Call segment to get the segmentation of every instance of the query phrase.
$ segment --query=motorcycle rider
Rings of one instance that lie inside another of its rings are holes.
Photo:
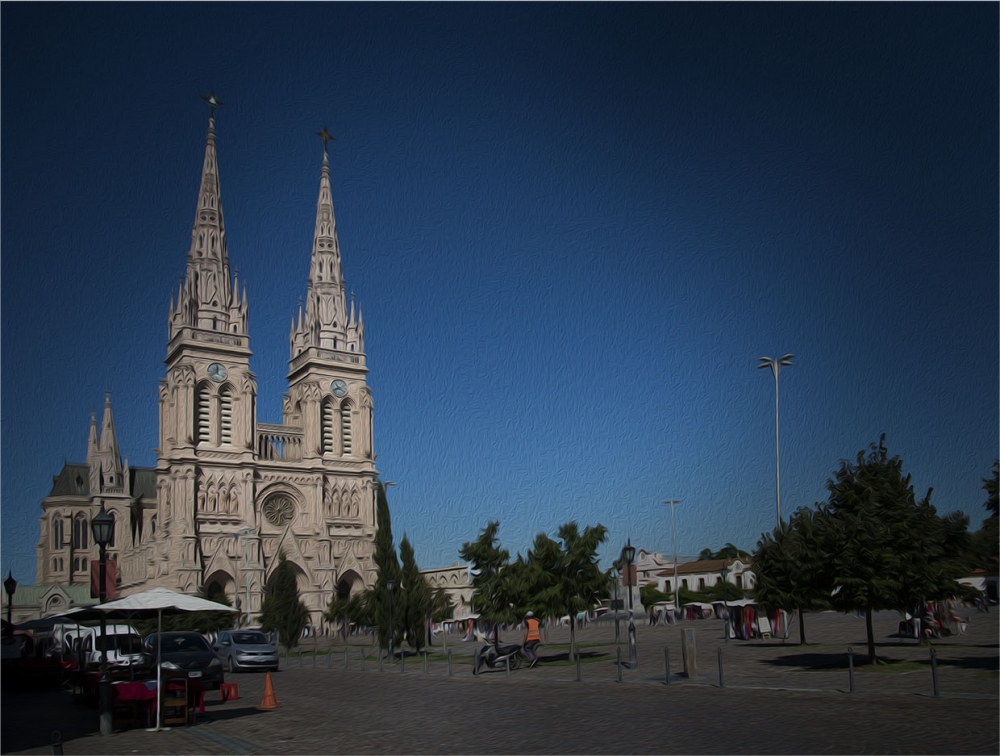
[[[525,631],[523,647],[523,652],[529,663],[529,667],[535,667],[538,660],[536,649],[540,644],[541,640],[540,631],[540,623],[534,616],[533,611],[527,611],[525,619]]]

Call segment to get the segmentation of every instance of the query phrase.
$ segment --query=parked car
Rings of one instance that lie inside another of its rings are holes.
[[[278,651],[260,630],[233,630],[220,632],[214,648],[226,669],[231,673],[254,669],[261,669],[269,671],[277,671],[279,666]]]
[[[186,670],[189,678],[200,678],[203,686],[218,688],[224,681],[223,665],[204,637],[196,632],[165,632],[161,634],[153,633],[146,637],[144,642],[147,651],[155,659],[157,651],[157,639],[160,639],[161,668],[171,670]]]

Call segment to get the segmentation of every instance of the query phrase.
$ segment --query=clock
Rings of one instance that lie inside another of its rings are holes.
[[[227,370],[221,363],[211,363],[207,370],[209,377],[216,382],[220,382],[226,379],[227,375]]]
[[[343,397],[347,392],[347,388],[346,384],[343,380],[334,380],[331,384],[331,391],[338,397]]]

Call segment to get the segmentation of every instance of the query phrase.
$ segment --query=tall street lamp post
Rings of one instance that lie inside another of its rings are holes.
[[[673,556],[673,588],[675,609],[679,609],[679,592],[677,566],[676,529],[675,529],[674,506],[683,500],[664,500],[664,504],[670,505],[671,514],[672,534]]]
[[[393,641],[394,629],[392,617],[392,593],[394,585],[394,580],[388,580],[384,582],[388,593],[389,622],[388,635],[389,664],[393,663],[394,655]]]
[[[724,618],[724,624],[725,642],[729,643],[729,617],[726,584],[728,570],[724,562],[720,571],[722,579],[722,587],[725,611]]]
[[[107,562],[106,549],[113,536],[114,517],[106,511],[102,502],[100,512],[92,519],[91,524],[94,542],[99,546],[99,603],[104,604],[106,600]],[[101,669],[99,681],[100,734],[109,736],[113,732],[110,677],[107,662],[107,641],[105,616],[102,612],[100,619],[101,645]]]
[[[12,600],[16,591],[17,583],[16,579],[13,578],[10,569],[8,575],[3,584],[7,597],[7,618],[8,624],[12,626]]]
[[[629,669],[637,669],[636,632],[633,613],[633,578],[632,565],[635,555],[635,548],[631,546],[630,538],[621,553],[621,557],[626,567],[626,573],[628,576],[629,622],[628,634],[629,636]]]
[[[618,584],[621,574],[620,567],[616,562],[614,576],[614,614],[615,636],[615,642],[616,644],[620,643],[619,603],[618,592]]]
[[[780,485],[779,425],[779,376],[781,367],[786,367],[792,364],[791,360],[795,355],[787,354],[778,359],[763,357],[759,358],[758,369],[770,368],[773,374],[775,383],[775,444],[776,466],[776,490],[777,512],[777,525],[780,529],[782,523],[781,514]]]

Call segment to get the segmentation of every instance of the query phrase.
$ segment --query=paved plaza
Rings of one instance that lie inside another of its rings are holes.
[[[584,654],[579,669],[566,659],[567,629],[550,631],[537,668],[472,674],[473,644],[450,637],[452,677],[440,645],[428,660],[409,656],[403,672],[398,662],[379,671],[374,649],[366,638],[352,638],[345,657],[343,644],[326,640],[306,642],[301,660],[295,652],[272,677],[280,708],[261,712],[265,675],[228,675],[239,687],[240,699],[222,703],[217,692],[207,693],[206,710],[194,726],[153,733],[138,728],[102,738],[97,732],[97,711],[73,706],[66,691],[2,693],[2,752],[51,753],[51,731],[60,729],[65,754],[436,753],[998,753],[998,636],[1000,613],[973,613],[966,634],[936,641],[939,696],[934,698],[929,649],[894,636],[898,615],[886,612],[875,617],[879,653],[890,662],[875,669],[864,663],[864,619],[836,614],[807,615],[808,647],[798,647],[796,626],[789,641],[723,641],[721,621],[707,620],[655,627],[637,625],[639,669],[625,670],[618,684],[612,626],[591,624],[577,633]],[[700,673],[690,680],[681,675],[680,631],[695,628]],[[846,646],[856,649],[855,692],[850,694]],[[665,684],[664,646],[671,655],[671,683]],[[718,677],[718,648],[723,648],[724,687]]]

